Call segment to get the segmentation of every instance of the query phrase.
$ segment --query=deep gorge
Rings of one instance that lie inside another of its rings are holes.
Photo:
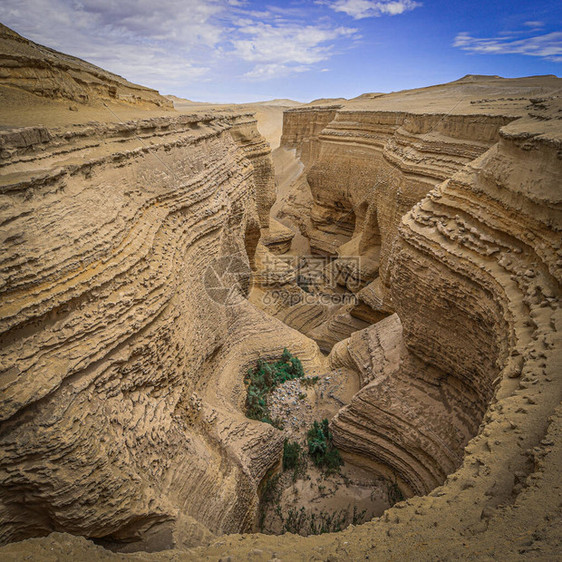
[[[3,242],[0,270],[1,397],[0,538],[4,544],[58,532],[85,537],[105,547],[121,551],[180,549],[186,559],[246,555],[257,548],[268,561],[274,552],[288,560],[297,547],[304,557],[359,557],[375,546],[381,555],[409,556],[423,544],[428,559],[437,548],[445,556],[501,544],[507,549],[524,549],[524,529],[540,529],[561,518],[554,493],[560,449],[560,307],[561,156],[559,78],[537,86],[532,79],[467,78],[425,90],[286,109],[281,144],[272,154],[252,112],[207,110],[185,114],[164,113],[122,121],[2,128],[0,208]],[[287,348],[300,359],[307,376],[342,382],[338,402],[325,400],[314,415],[330,417],[334,443],[347,463],[396,483],[406,499],[369,523],[309,540],[294,534],[275,537],[255,534],[263,483],[280,467],[285,433],[245,415],[245,375],[260,357],[274,361]],[[318,257],[337,283],[310,289],[286,257]],[[154,106],[157,93],[139,90],[139,104]],[[322,294],[353,296],[342,304],[325,304]],[[545,548],[555,543],[554,531],[540,531]],[[105,96],[97,78],[90,95]],[[238,270],[222,271],[236,255]],[[83,539],[59,535],[76,546]],[[218,270],[221,284],[208,281]]]

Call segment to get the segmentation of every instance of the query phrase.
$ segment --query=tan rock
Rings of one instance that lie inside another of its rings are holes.
[[[560,298],[561,165],[560,80],[552,76],[509,80],[476,76],[426,89],[308,105],[285,113],[280,161],[293,151],[303,162],[289,165],[276,222],[269,218],[276,191],[269,149],[249,112],[205,108],[191,115],[161,111],[159,94],[34,44],[2,27],[2,56],[13,68],[1,91],[11,112],[2,112],[0,202],[2,249],[0,264],[0,415],[0,535],[3,543],[29,539],[0,548],[1,559],[229,559],[470,559],[559,558],[561,538],[559,467],[562,460]],[[336,444],[357,464],[388,475],[408,497],[376,520],[335,534],[310,537],[237,534],[253,532],[261,480],[279,463],[284,437],[276,428],[245,418],[243,375],[258,357],[276,358],[286,346],[301,359],[310,376],[334,369],[362,386],[332,421]],[[294,242],[331,257],[344,276],[340,289],[356,291],[359,304],[346,308],[323,305],[320,299],[308,301],[291,267],[280,268],[276,279],[263,279],[263,262],[289,246],[291,225],[300,228]],[[177,548],[174,552],[114,555],[76,534],[122,550]],[[263,303],[263,297],[282,287],[289,302]],[[87,79],[81,86],[68,79],[63,61]],[[333,349],[327,361],[309,335]],[[48,63],[33,81],[30,72],[44,58]],[[355,267],[344,261],[356,253],[363,260]]]

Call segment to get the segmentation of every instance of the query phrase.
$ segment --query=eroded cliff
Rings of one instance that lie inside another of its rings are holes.
[[[517,555],[531,550],[547,559],[555,557],[560,542],[559,477],[562,443],[560,416],[560,260],[562,140],[558,78],[508,80],[466,78],[450,85],[286,111],[282,144],[301,157],[277,216],[296,225],[314,253],[328,256],[341,287],[359,300],[346,307],[323,305],[317,293],[305,306],[295,270],[274,255],[287,251],[293,234],[268,216],[275,194],[269,149],[250,114],[217,112],[86,123],[77,119],[67,126],[12,127],[1,132],[2,162],[0,209],[4,252],[0,261],[1,399],[0,523],[3,543],[64,530],[121,550],[202,547],[143,556],[147,558],[359,559],[367,556],[427,559]],[[254,530],[259,484],[280,459],[284,434],[270,426],[244,417],[244,374],[258,357],[277,357],[285,346],[301,359],[309,375],[333,370],[361,387],[332,420],[335,441],[349,460],[394,479],[409,498],[373,521],[338,534],[315,537],[213,536]],[[77,537],[56,535],[2,547],[3,557],[37,553],[96,559],[111,555]],[[298,302],[263,304],[264,296],[281,287]],[[314,341],[287,324],[315,337],[332,352],[326,361]],[[274,276],[265,275],[265,264],[274,261]]]
[[[258,356],[279,353],[290,341],[309,368],[318,358],[314,344],[255,309],[243,298],[248,289],[249,275],[233,271],[239,294],[227,285],[231,306],[226,306],[205,271],[215,263],[218,276],[231,256],[250,267],[262,229],[267,229],[273,189],[268,148],[250,116],[193,115],[106,125],[77,125],[69,129],[26,128],[2,131],[2,318],[2,535],[5,542],[58,529],[122,543],[144,536],[147,547],[195,543],[211,533],[252,530],[259,481],[278,459],[283,438],[270,426],[247,420],[242,413],[244,389],[241,371]]]
[[[547,94],[557,85],[557,78],[507,80],[466,78],[458,82],[425,90],[353,100],[331,113],[332,120],[321,130],[315,129],[318,115],[326,116],[326,108],[300,108],[286,112],[284,140],[290,148],[301,144],[311,157],[280,214],[292,218],[309,240],[312,251],[333,256],[335,268],[343,269],[347,286],[357,293],[358,304],[349,311],[354,316],[376,322],[376,315],[398,314],[339,343],[332,352],[332,366],[350,368],[360,375],[364,387],[333,421],[338,447],[370,460],[378,469],[399,480],[408,493],[427,494],[461,463],[465,444],[474,435],[502,377],[502,368],[512,372],[522,350],[513,350],[516,341],[506,282],[488,264],[498,262],[512,277],[526,273],[534,278],[542,268],[551,270],[558,258],[559,204],[560,165],[549,153],[557,142],[548,136],[559,129],[557,97]],[[305,182],[309,190],[310,221],[298,220],[297,192]],[[546,282],[546,295],[533,297],[538,306],[549,307],[555,303],[559,278]],[[527,231],[539,221],[551,226],[550,240]],[[523,246],[539,238],[544,244],[527,256]],[[516,272],[511,269],[518,255],[526,255]],[[515,301],[529,298],[520,286]],[[385,344],[393,353],[392,361],[386,360]],[[353,269],[343,260],[354,255]],[[348,320],[350,333],[358,327]],[[545,99],[531,98],[541,92]]]

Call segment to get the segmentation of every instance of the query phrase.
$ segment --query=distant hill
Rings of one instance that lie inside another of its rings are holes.
[[[172,109],[170,101],[153,89],[132,83],[121,77],[76,57],[59,52],[28,40],[4,25],[0,23],[0,66],[4,70],[0,75],[0,87],[5,86],[25,91],[41,97],[55,99],[67,99],[80,104],[85,104],[103,101],[116,101],[139,106],[147,106]]]
[[[205,106],[222,107],[235,105],[240,106],[263,106],[286,107],[296,107],[304,104],[300,102],[288,99],[279,99],[267,100],[256,102],[252,102],[237,104],[218,104],[207,102],[198,102],[172,95],[163,96],[173,102],[175,108],[183,108],[191,106]]]

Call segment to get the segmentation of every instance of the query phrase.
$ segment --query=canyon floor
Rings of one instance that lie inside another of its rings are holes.
[[[243,105],[212,105],[161,95],[83,61],[36,44],[0,26],[0,220],[3,251],[0,260],[0,559],[5,560],[472,560],[559,559],[562,554],[562,355],[560,298],[562,278],[562,80],[553,76],[508,79],[469,75],[452,83],[414,90],[300,104],[286,100]],[[294,379],[279,386],[268,396],[268,407],[283,429],[246,417],[246,373],[261,359],[276,361],[286,348],[301,361],[306,377],[319,377],[310,387]],[[325,474],[306,457],[299,476],[281,469],[284,440],[298,441],[306,452],[308,427],[326,417],[345,464],[338,473]],[[307,536],[311,515],[345,513],[344,531]],[[277,478],[272,502],[263,492]],[[303,507],[307,515],[298,527],[293,523]]]

